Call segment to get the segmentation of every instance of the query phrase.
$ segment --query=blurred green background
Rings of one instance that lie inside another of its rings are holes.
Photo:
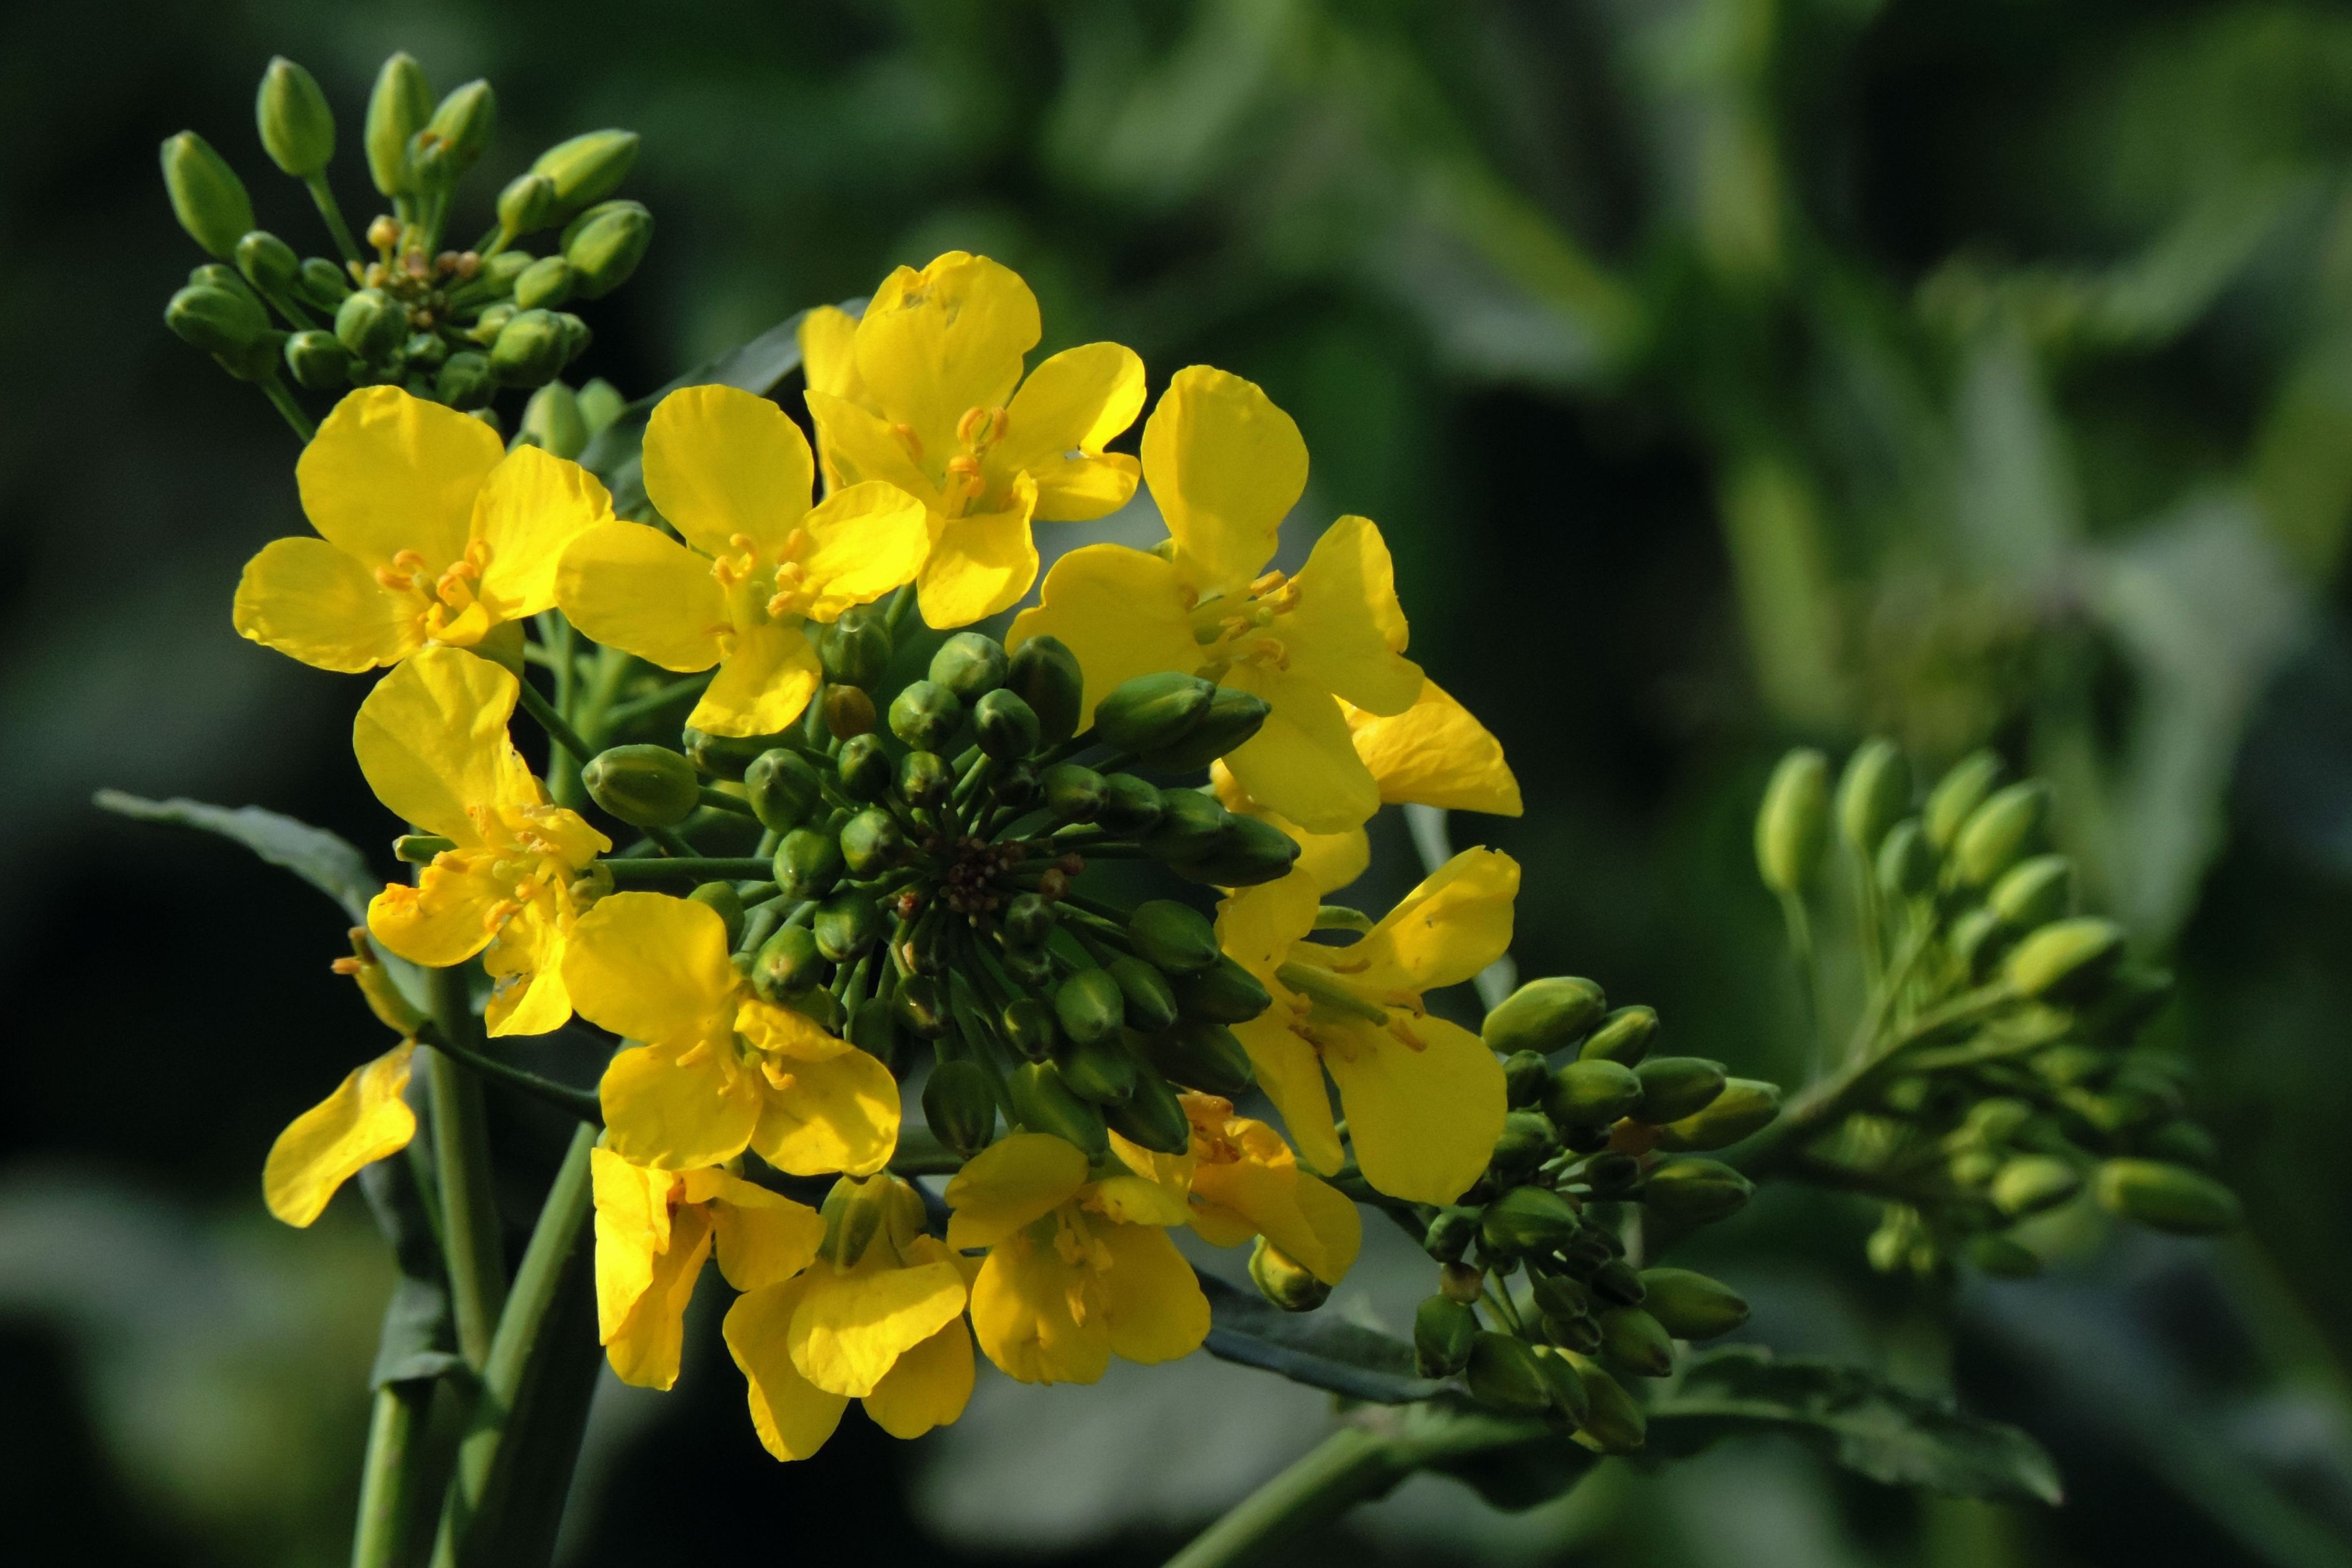
[[[1779,749],[1895,732],[1931,768],[1988,741],[2061,785],[2065,847],[2183,990],[2162,1037],[2193,1058],[2251,1232],[2210,1247],[2079,1234],[2044,1280],[1967,1286],[1947,1310],[1866,1273],[1859,1208],[1797,1194],[1761,1203],[1704,1258],[1757,1301],[1756,1338],[1867,1362],[2034,1430],[2059,1458],[2072,1497],[2057,1512],[1924,1500],[1831,1475],[1791,1448],[1741,1445],[1658,1472],[1614,1465],[1569,1500],[1513,1520],[1424,1478],[1318,1546],[1313,1559],[1671,1564],[2352,1564],[2352,656],[2341,561],[2352,510],[2352,11],[2342,5],[2029,0],[1206,0],[1205,4],[347,5],[89,0],[0,15],[0,927],[11,1019],[0,1122],[0,1519],[39,1563],[311,1564],[343,1559],[384,1262],[354,1199],[299,1237],[265,1218],[257,1177],[271,1137],[380,1039],[331,962],[342,921],[311,892],[226,847],[97,816],[97,786],[270,805],[380,847],[394,826],[365,794],[346,742],[358,687],[238,641],[226,605],[241,561],[299,523],[286,429],[157,319],[196,253],[169,219],[153,162],[161,137],[200,129],[246,174],[265,226],[320,249],[299,190],[270,171],[250,133],[253,84],[275,51],[308,64],[344,118],[337,188],[364,223],[356,121],[377,61],[405,47],[442,87],[488,75],[502,121],[475,201],[562,134],[617,123],[646,137],[630,185],[660,225],[645,269],[589,315],[599,339],[582,368],[635,395],[809,303],[864,294],[889,266],[966,247],[1022,269],[1044,301],[1048,349],[1116,336],[1166,374],[1201,360],[1254,377],[1298,418],[1315,458],[1294,550],[1340,511],[1373,516],[1394,547],[1416,656],[1500,734],[1528,791],[1525,818],[1454,823],[1526,863],[1517,958],[1659,1006],[1679,1047],[1785,1081],[1800,1071],[1797,1000],[1747,845],[1751,804]],[[820,1461],[780,1468],[756,1448],[733,1372],[705,1341],[673,1395],[601,1395],[562,1550],[577,1564],[854,1549],[877,1560],[1152,1562],[1328,1423],[1322,1397],[1203,1359],[1081,1390],[1022,1391],[987,1376],[963,1426],[909,1447],[851,1421]],[[1415,875],[1401,826],[1384,821],[1368,904]],[[1380,1316],[1411,1258],[1375,1247],[1355,1310]],[[526,1151],[553,1131],[506,1106],[501,1133]]]

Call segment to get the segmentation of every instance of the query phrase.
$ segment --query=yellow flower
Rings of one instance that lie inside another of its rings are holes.
[[[1236,1247],[1260,1235],[1325,1283],[1337,1285],[1352,1265],[1361,1243],[1361,1219],[1354,1204],[1328,1184],[1299,1167],[1295,1153],[1270,1125],[1234,1115],[1230,1100],[1188,1090],[1180,1096],[1192,1127],[1189,1150],[1180,1156],[1155,1152],[1111,1133],[1114,1151],[1129,1168],[1183,1197],[1192,1228],[1213,1247]]]
[[[352,392],[328,416],[297,464],[299,499],[319,536],[275,540],[247,563],[236,595],[233,622],[241,635],[319,668],[349,673],[393,664],[425,646],[484,647],[519,663],[521,620],[554,605],[557,563],[574,535],[613,516],[604,487],[581,467],[530,446],[508,453],[495,432],[480,421],[389,385]]]
[[[1038,570],[1032,520],[1077,521],[1098,518],[1127,503],[1138,481],[1135,459],[1101,449],[1132,423],[1144,399],[1144,367],[1132,351],[1109,342],[1082,345],[1051,356],[1023,379],[1024,359],[1042,333],[1035,298],[1016,273],[985,258],[949,251],[919,272],[902,266],[883,282],[859,321],[829,309],[812,312],[801,333],[810,378],[807,395],[831,484],[885,480],[924,500],[930,544],[918,581],[922,616],[934,628],[965,625],[1013,605],[1027,591]]]
[[[392,1050],[352,1071],[325,1100],[299,1116],[276,1140],[266,1163],[263,1181],[266,1204],[275,1217],[300,1228],[313,1223],[342,1184],[366,1165],[405,1148],[413,1138],[417,1121],[404,1097],[411,1076],[415,1033],[423,1016],[401,995],[370,946],[364,928],[352,928],[352,956],[336,959],[334,972],[353,977],[375,1016],[403,1038]]]
[[[1065,555],[1047,576],[1041,604],[1017,617],[1007,644],[1050,633],[1073,648],[1085,672],[1087,710],[1123,681],[1154,671],[1179,669],[1258,695],[1273,710],[1261,731],[1225,760],[1239,786],[1271,810],[1316,833],[1340,833],[1362,825],[1380,806],[1380,787],[1352,742],[1341,700],[1378,716],[1402,714],[1416,701],[1424,677],[1403,655],[1408,628],[1394,591],[1391,559],[1376,526],[1361,517],[1343,517],[1324,531],[1297,576],[1260,573],[1274,552],[1280,521],[1304,490],[1308,458],[1295,424],[1252,383],[1202,365],[1179,371],[1145,426],[1141,469],[1171,530],[1172,547],[1165,556],[1112,545],[1089,545]]]
[[[1415,1203],[1449,1204],[1477,1180],[1504,1126],[1507,1092],[1500,1063],[1477,1035],[1424,1011],[1422,992],[1470,979],[1508,948],[1519,868],[1499,852],[1475,848],[1458,855],[1423,882],[1367,935],[1347,946],[1307,941],[1320,897],[1313,880],[1297,870],[1276,882],[1238,890],[1220,905],[1217,929],[1222,947],[1265,984],[1274,1002],[1258,1018],[1234,1026],[1304,1158],[1314,1168],[1333,1172],[1344,1159],[1323,1074],[1337,1084],[1361,1173],[1373,1188]]]
[[[1432,680],[1424,679],[1419,699],[1402,713],[1383,718],[1341,701],[1355,749],[1371,773],[1383,805],[1415,804],[1517,817],[1523,810],[1519,788],[1496,740],[1465,708]],[[1351,883],[1370,866],[1370,839],[1360,826],[1339,833],[1315,834],[1271,811],[1249,795],[1221,760],[1211,764],[1211,782],[1220,802],[1231,811],[1260,817],[1291,836],[1302,847],[1298,865],[1326,895]]]
[[[667,1171],[724,1164],[749,1148],[792,1174],[878,1171],[893,1152],[899,1121],[898,1087],[885,1066],[800,1014],[751,995],[729,957],[724,920],[706,904],[633,890],[605,897],[580,919],[567,949],[562,974],[581,1015],[640,1044],[618,1052],[604,1072],[600,1094],[611,1149],[630,1162]]]
[[[974,1374],[971,1336],[962,1320],[971,1282],[964,1261],[923,1230],[923,1201],[905,1181],[886,1173],[862,1184],[845,1179],[826,1205],[831,1226],[824,1251],[798,1278],[742,1295],[727,1314],[723,1335],[747,1379],[753,1425],[767,1450],[782,1461],[809,1458],[833,1434],[851,1397],[862,1399],[866,1414],[894,1437],[911,1438],[958,1418],[969,1399]],[[860,1206],[867,1210],[864,1226],[850,1216]]]
[[[591,637],[679,673],[720,668],[686,723],[709,733],[733,736],[774,733],[798,718],[822,679],[818,658],[800,627],[804,618],[826,622],[911,580],[927,545],[920,503],[886,484],[853,485],[810,507],[814,468],[805,437],[777,405],[735,388],[708,384],[674,392],[653,410],[643,444],[646,494],[687,543],[644,524],[607,521],[580,534],[563,555],[556,592],[565,614]]]
[[[815,1210],[719,1168],[668,1172],[635,1165],[604,1147],[591,1151],[596,1247],[594,1259],[600,1340],[617,1375],[630,1384],[667,1390],[678,1376],[685,1311],[705,1259],[715,1250],[722,1275],[739,1291],[753,1290],[788,1279],[814,1259],[824,1226]]]
[[[480,953],[496,985],[486,1016],[492,1035],[544,1033],[563,1025],[572,1009],[561,974],[565,939],[578,910],[571,886],[584,867],[611,842],[573,812],[551,805],[507,733],[520,683],[507,669],[457,648],[423,649],[381,680],[363,701],[354,722],[352,744],[364,776],[383,804],[417,828],[453,842],[425,868],[416,886],[389,885],[369,905],[369,930],[387,949],[414,963],[445,968]]]
[[[1209,1308],[1192,1269],[1164,1232],[1189,1218],[1183,1202],[1155,1181],[1130,1173],[1089,1180],[1087,1156],[1073,1145],[1045,1134],[1012,1133],[976,1155],[950,1182],[945,1196],[953,1212],[946,1240],[956,1250],[989,1248],[971,1290],[971,1322],[982,1349],[1001,1370],[1023,1383],[1096,1382],[1113,1355],[1152,1364],[1179,1358],[1199,1347],[1209,1328]]]

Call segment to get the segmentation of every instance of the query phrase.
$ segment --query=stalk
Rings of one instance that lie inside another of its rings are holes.
[[[434,1389],[434,1380],[423,1379],[386,1384],[375,1391],[352,1552],[352,1568],[397,1568],[405,1559],[414,1486],[413,1459]]]
[[[460,1354],[468,1366],[479,1372],[486,1363],[506,1290],[479,1079],[448,1055],[434,1049],[429,1054],[437,1183],[442,1198],[445,1252]],[[461,966],[429,971],[435,1019],[446,1037],[472,1046],[478,1041]]]
[[[1221,1568],[1264,1560],[1312,1530],[1336,1519],[1358,1502],[1381,1495],[1412,1468],[1391,1439],[1359,1426],[1343,1426],[1223,1515],[1167,1563],[1166,1568]]]

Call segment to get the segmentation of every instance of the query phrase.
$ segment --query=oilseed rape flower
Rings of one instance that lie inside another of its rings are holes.
[[[1103,1376],[1111,1355],[1147,1364],[1179,1359],[1200,1346],[1209,1328],[1209,1308],[1192,1270],[1166,1235],[1166,1227],[1187,1223],[1184,1202],[1152,1179],[1127,1173],[1090,1179],[1087,1156],[1073,1145],[1045,1133],[1012,1133],[975,1155],[949,1183],[945,1197],[952,1212],[946,1242],[952,1250],[989,1249],[971,1288],[971,1320],[981,1348],[999,1368],[1018,1381],[1092,1383]]]
[[[633,1164],[607,1149],[591,1151],[599,1337],[615,1373],[626,1384],[662,1390],[673,1386],[679,1371],[686,1309],[705,1261],[715,1254],[721,1274],[737,1291],[751,1291],[789,1279],[814,1260],[825,1228],[816,1210],[719,1168],[668,1172]]]
[[[1465,708],[1432,680],[1424,679],[1420,697],[1402,713],[1383,717],[1341,702],[1354,747],[1373,777],[1383,805],[1420,805],[1517,817],[1523,810],[1519,787],[1497,741]],[[1330,834],[1313,833],[1267,809],[1250,796],[1221,760],[1211,765],[1211,782],[1219,800],[1229,811],[1256,816],[1287,834],[1302,847],[1298,865],[1326,895],[1351,883],[1370,866],[1370,842],[1362,826]]]
[[[562,1026],[572,1009],[562,975],[566,936],[579,910],[572,886],[582,869],[612,844],[571,810],[552,805],[509,738],[508,725],[520,693],[517,678],[498,665],[456,648],[424,648],[382,679],[362,702],[353,726],[353,746],[363,775],[383,803],[420,830],[450,841],[411,885],[388,885],[369,905],[369,930],[388,950],[416,963],[446,968],[480,953],[495,986],[485,1016],[491,1035],[540,1034]]]
[[[1426,1012],[1423,992],[1470,979],[1508,948],[1519,870],[1500,852],[1474,848],[1456,856],[1416,888],[1361,939],[1343,946],[1310,941],[1320,895],[1312,879],[1296,870],[1278,881],[1237,890],[1220,905],[1216,931],[1223,950],[1264,983],[1274,1001],[1259,1017],[1233,1026],[1305,1160],[1317,1170],[1336,1171],[1344,1158],[1324,1078],[1336,1083],[1361,1173],[1376,1190],[1417,1203],[1450,1204],[1478,1179],[1504,1127],[1507,1099],[1501,1064],[1477,1035]]]
[[[275,1218],[301,1228],[314,1222],[341,1186],[367,1164],[404,1149],[414,1137],[417,1120],[404,1099],[413,1068],[414,1037],[424,1018],[397,991],[369,943],[364,927],[352,929],[352,955],[334,961],[335,972],[356,979],[372,1012],[401,1038],[393,1049],[351,1071],[327,1099],[296,1118],[273,1144],[265,1165],[263,1183],[266,1204]]]
[[[1328,1285],[1338,1283],[1352,1265],[1361,1244],[1361,1219],[1352,1200],[1298,1165],[1295,1153],[1274,1128],[1258,1120],[1235,1116],[1229,1100],[1187,1090],[1179,1096],[1191,1126],[1190,1146],[1181,1156],[1145,1150],[1113,1132],[1113,1149],[1124,1164],[1181,1196],[1192,1228],[1212,1246],[1235,1247],[1260,1236]]]
[[[555,605],[558,561],[576,535],[613,518],[607,491],[586,469],[532,446],[507,451],[495,431],[480,421],[389,385],[353,391],[331,412],[296,465],[300,500],[317,535],[274,540],[247,563],[235,596],[233,623],[241,635],[318,668],[349,673],[391,665],[428,646],[480,647],[513,664],[520,661],[521,621]]]
[[[1414,704],[1424,681],[1420,668],[1402,657],[1408,627],[1394,590],[1392,561],[1376,526],[1363,517],[1343,517],[1325,531],[1296,577],[1263,570],[1274,555],[1280,521],[1304,491],[1308,456],[1296,426],[1255,384],[1204,365],[1179,371],[1145,426],[1140,468],[1171,533],[1165,553],[1093,544],[1064,555],[1047,576],[1040,604],[1017,618],[1007,644],[1050,633],[1074,650],[1084,670],[1086,710],[1128,679],[1164,669],[1194,674],[1259,696],[1272,710],[1261,731],[1224,759],[1238,785],[1269,810],[1317,833],[1341,833],[1362,825],[1380,806],[1381,790],[1352,741],[1342,701],[1379,716],[1400,714]]]
[[[812,508],[814,465],[805,437],[780,406],[735,388],[708,384],[674,392],[655,408],[644,437],[643,464],[646,494],[685,542],[648,525],[610,520],[581,533],[563,555],[556,592],[565,615],[592,638],[683,674],[719,667],[686,723],[708,733],[729,736],[775,733],[798,718],[823,679],[818,657],[801,628],[805,619],[827,622],[912,580],[927,546],[920,503],[887,484],[853,484]]]
[[[1110,342],[1081,345],[1046,358],[1024,378],[1024,357],[1042,336],[1037,300],[1016,273],[984,257],[949,251],[919,271],[902,266],[882,283],[859,321],[830,309],[813,311],[801,334],[808,364],[808,403],[832,483],[884,480],[923,500],[929,543],[917,583],[921,614],[933,627],[961,626],[1013,605],[1027,592],[1039,569],[1031,522],[1090,521],[1125,505],[1137,483],[1137,461],[1102,447],[1131,425],[1144,402],[1144,365],[1132,351]]]
[[[868,1416],[894,1436],[909,1439],[959,1417],[975,1380],[971,1338],[963,1320],[973,1265],[924,1232],[923,1200],[907,1182],[884,1173],[863,1182],[845,1178],[827,1201],[825,1246],[796,1278],[741,1296],[726,1315],[723,1336],[746,1378],[754,1428],[770,1453],[783,1461],[809,1458],[830,1437],[852,1397],[861,1400]]]
[[[899,1121],[898,1089],[886,1066],[800,1013],[764,1002],[751,993],[730,958],[724,919],[706,904],[633,890],[605,897],[581,917],[566,952],[563,973],[574,1007],[593,1023],[635,1041],[608,1063],[599,1088],[610,1148],[629,1162],[668,1171],[720,1165],[750,1148],[781,1170],[798,1175],[878,1171],[893,1152]]]

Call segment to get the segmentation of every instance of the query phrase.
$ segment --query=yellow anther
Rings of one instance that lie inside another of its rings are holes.
[[[911,459],[919,464],[923,457],[923,445],[919,435],[911,425],[901,422],[893,424],[890,428],[892,433],[898,440]]]
[[[1004,437],[1008,417],[1005,410],[1000,406],[969,408],[961,418],[957,429],[958,439],[967,452],[981,456]]]
[[[1278,570],[1266,572],[1249,584],[1249,594],[1254,596],[1269,595],[1283,587],[1287,580],[1286,574]]]

